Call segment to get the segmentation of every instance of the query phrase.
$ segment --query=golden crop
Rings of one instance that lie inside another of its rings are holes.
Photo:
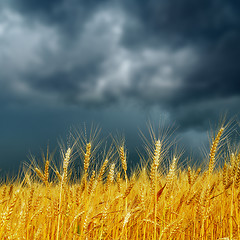
[[[12,182],[3,182],[0,187],[0,239],[54,239],[112,239],[116,240],[125,239],[144,239],[148,240],[159,239],[240,239],[240,153],[239,148],[229,147],[217,154],[226,138],[224,134],[226,128],[222,126],[212,140],[208,162],[205,168],[201,169],[188,166],[183,168],[178,165],[179,155],[168,154],[162,139],[154,139],[153,144],[147,148],[148,156],[147,163],[136,169],[131,176],[128,172],[128,162],[125,144],[116,145],[115,152],[111,150],[104,154],[103,161],[98,161],[94,141],[85,142],[81,140],[79,145],[75,144],[62,151],[62,166],[58,170],[48,154],[44,159],[44,168],[32,163],[24,173],[24,177]],[[82,173],[77,180],[71,178],[76,149],[82,158]],[[223,168],[215,166],[221,156],[226,159]],[[167,170],[162,169],[162,163],[166,158],[169,163]]]

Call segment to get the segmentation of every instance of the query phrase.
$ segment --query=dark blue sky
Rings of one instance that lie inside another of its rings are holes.
[[[57,139],[60,135],[64,138],[67,134],[69,128],[86,122],[90,126],[92,122],[99,123],[105,135],[117,129],[124,132],[130,148],[130,152],[134,150],[134,143],[139,146],[138,128],[144,128],[149,118],[156,122],[163,116],[170,125],[174,122],[178,128],[176,132],[182,139],[188,152],[207,143],[207,132],[210,127],[209,121],[215,125],[221,114],[227,112],[230,117],[239,114],[240,93],[240,5],[238,1],[205,0],[201,1],[180,0],[151,1],[107,1],[91,0],[87,1],[67,0],[45,0],[41,1],[23,0],[2,0],[0,4],[0,170],[7,171],[18,169],[21,162],[26,161],[29,150],[36,154],[49,143],[53,150],[57,145]]]

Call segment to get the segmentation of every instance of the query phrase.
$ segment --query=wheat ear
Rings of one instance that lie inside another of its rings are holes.
[[[49,161],[47,160],[45,164],[45,169],[44,174],[45,184],[46,182],[48,186],[49,171]]]
[[[115,163],[112,163],[111,167],[110,168],[108,177],[106,185],[106,192],[108,190],[110,185],[113,181],[114,179],[114,175]]]
[[[210,156],[209,167],[209,175],[211,174],[214,168],[215,161],[215,157],[217,148],[218,145],[222,134],[224,130],[223,126],[219,131],[214,141],[213,140],[212,146],[210,151],[210,155],[208,156]]]
[[[99,172],[98,179],[100,181],[104,180],[103,179],[103,176],[107,165],[108,163],[108,158],[106,158]]]
[[[86,151],[84,161],[84,169],[86,175],[87,173],[87,169],[88,171],[90,161],[91,149],[91,143],[87,143],[86,147]]]

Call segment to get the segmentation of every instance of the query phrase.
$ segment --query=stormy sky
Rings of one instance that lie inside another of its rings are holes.
[[[54,149],[60,136],[65,137],[70,127],[85,123],[89,125],[94,122],[101,126],[105,135],[118,129],[124,133],[130,147],[129,152],[134,151],[134,143],[139,144],[138,129],[146,128],[146,121],[150,119],[157,122],[163,116],[170,125],[174,124],[178,127],[176,133],[182,137],[187,152],[202,146],[207,140],[207,132],[210,128],[210,123],[217,123],[221,114],[226,113],[231,117],[239,114],[240,96],[240,3],[235,0],[224,1],[220,0],[191,1],[187,0],[145,1],[139,0],[123,1],[77,0],[44,0],[40,1],[24,0],[1,0],[0,5],[0,170],[7,171],[18,169],[21,163],[27,160],[28,152],[39,153],[41,148],[45,149],[48,143]]]

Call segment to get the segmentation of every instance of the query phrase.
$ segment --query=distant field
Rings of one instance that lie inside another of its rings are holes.
[[[221,125],[213,137],[207,163],[200,168],[193,166],[179,166],[178,162],[181,156],[176,151],[171,152],[164,137],[156,137],[152,132],[150,141],[146,145],[147,157],[131,175],[128,172],[127,148],[124,141],[116,141],[106,150],[98,153],[98,146],[100,142],[95,139],[96,134],[89,138],[80,135],[74,142],[66,147],[61,146],[62,162],[60,168],[54,164],[53,155],[48,152],[43,156],[43,166],[33,160],[23,172],[23,178],[17,177],[13,180],[2,181],[0,188],[0,239],[54,239],[112,239],[116,240],[125,239],[167,239],[240,239],[240,144],[229,141],[230,135],[226,133],[227,126]],[[78,178],[72,178],[73,165],[77,155],[82,159],[82,172]],[[225,159],[223,166],[217,164],[221,159]]]

